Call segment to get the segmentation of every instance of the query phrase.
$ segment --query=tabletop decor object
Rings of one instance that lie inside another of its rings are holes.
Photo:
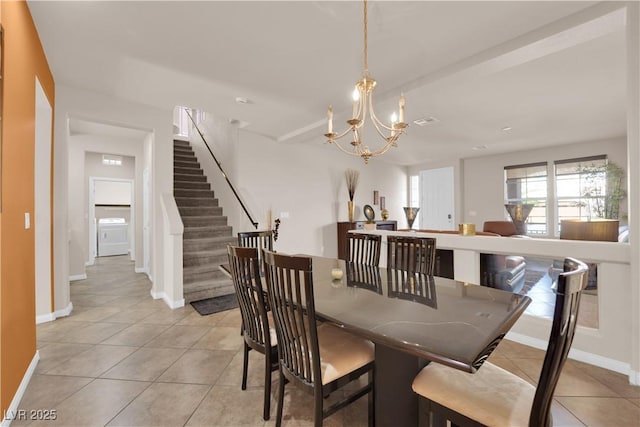
[[[418,207],[403,207],[407,221],[409,229],[412,229],[413,224],[416,218],[418,212],[420,208]]]
[[[388,220],[389,216],[389,212],[386,208],[386,198],[383,196],[381,196],[379,200],[380,201],[380,205],[381,213],[382,220]]]
[[[398,104],[399,108],[398,114],[393,113],[390,126],[378,119],[373,109],[373,92],[377,82],[369,74],[368,68],[367,35],[367,0],[364,0],[363,16],[364,38],[364,56],[362,78],[357,82],[352,96],[353,102],[351,119],[347,120],[348,128],[341,133],[333,133],[333,108],[329,106],[327,114],[328,130],[324,135],[329,143],[334,145],[346,154],[361,157],[367,165],[369,159],[383,154],[392,147],[396,147],[398,138],[404,133],[408,124],[404,122],[405,110],[405,97],[401,94]],[[382,140],[380,146],[364,145],[362,139],[364,132],[363,127],[368,114],[374,128]],[[337,141],[348,134],[352,134],[349,140],[351,147],[343,148]],[[369,146],[374,148],[370,150]]]
[[[353,201],[356,189],[358,184],[359,178],[359,171],[352,169],[347,169],[345,172],[345,176],[347,188],[349,196],[348,209],[348,216],[349,222],[353,222],[355,218],[355,206]]]
[[[475,224],[473,223],[461,223],[463,224],[459,224],[459,234],[465,236],[471,236],[476,235],[476,231]]]
[[[369,205],[365,205],[363,209],[363,212],[367,222],[373,222],[375,217],[375,213],[373,208]]]
[[[515,226],[518,235],[526,235],[526,226],[525,222],[527,218],[531,212],[534,206],[533,204],[509,203],[504,205]]]

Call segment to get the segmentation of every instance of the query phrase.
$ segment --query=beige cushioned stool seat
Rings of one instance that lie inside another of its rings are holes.
[[[527,427],[529,423],[529,417],[534,397],[536,391],[535,387],[524,380],[497,366],[487,362],[474,374],[465,372],[435,363],[428,364],[415,378],[412,387],[416,393],[428,399],[487,426],[506,427]]]
[[[317,328],[320,351],[320,360],[322,376],[322,384],[327,384],[373,361],[374,359],[374,347],[371,342],[357,337],[329,324],[318,324]]]

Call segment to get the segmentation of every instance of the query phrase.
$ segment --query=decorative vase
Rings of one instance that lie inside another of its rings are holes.
[[[354,222],[355,214],[355,206],[353,201],[348,201],[348,218],[349,222]]]
[[[420,208],[418,207],[403,207],[407,221],[409,229],[412,229],[413,224],[416,218],[418,212]]]
[[[526,235],[526,226],[525,222],[527,218],[531,212],[534,206],[533,204],[510,203],[504,205],[514,224],[516,231],[517,235]]]
[[[381,212],[381,216],[384,221],[388,220],[389,216],[389,211],[385,209],[384,208]]]

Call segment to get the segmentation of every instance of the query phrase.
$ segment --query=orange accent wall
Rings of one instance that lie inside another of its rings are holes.
[[[0,218],[0,402],[2,413],[7,410],[36,351],[35,304],[35,243],[33,226],[27,231],[24,227],[24,213],[30,212],[33,225],[34,211],[34,158],[35,136],[35,80],[37,76],[51,105],[54,105],[54,81],[28,7],[25,1],[0,1],[0,21],[2,25],[4,42],[3,49],[4,65],[1,170],[2,211]]]

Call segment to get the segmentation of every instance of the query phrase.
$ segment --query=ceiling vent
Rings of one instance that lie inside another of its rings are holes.
[[[440,122],[440,120],[435,117],[431,116],[426,118],[421,118],[413,121],[413,123],[419,126],[425,126]]]

